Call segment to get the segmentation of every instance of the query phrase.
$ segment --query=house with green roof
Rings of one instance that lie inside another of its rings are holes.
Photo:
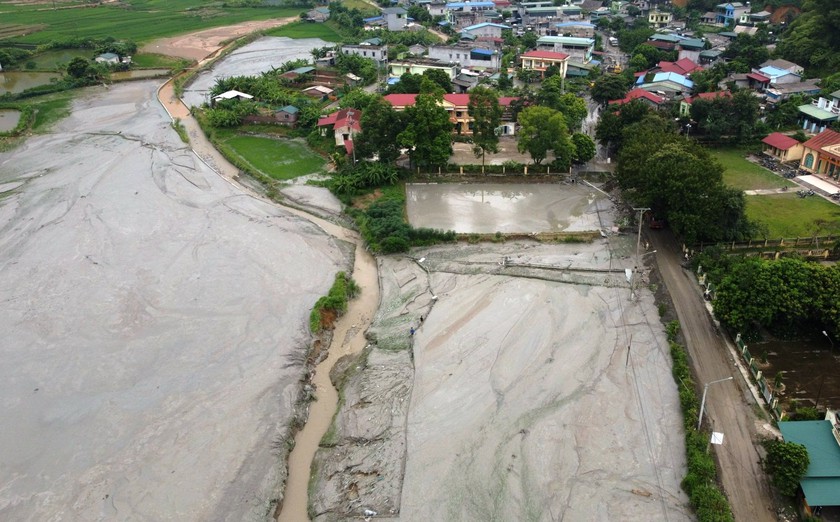
[[[800,482],[806,507],[809,511],[816,507],[833,506],[840,506],[840,423],[836,412],[829,411],[823,421],[803,421],[779,422],[779,428],[786,442],[793,442],[805,446],[809,455],[810,463],[805,475]]]
[[[821,96],[809,104],[800,105],[798,108],[800,115],[800,124],[804,130],[815,133],[819,133],[829,127],[832,123],[840,120],[840,90],[831,93],[827,98]]]

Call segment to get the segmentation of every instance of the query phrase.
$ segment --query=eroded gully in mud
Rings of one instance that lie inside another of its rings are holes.
[[[285,210],[310,220],[332,236],[355,244],[355,255],[353,277],[361,289],[360,295],[350,302],[347,313],[336,322],[328,355],[316,368],[311,382],[315,390],[315,399],[310,405],[306,425],[295,435],[295,444],[288,461],[288,476],[278,520],[287,521],[299,521],[308,520],[308,485],[312,462],[320,441],[330,424],[338,404],[338,395],[329,378],[330,371],[337,360],[344,356],[360,352],[366,344],[365,334],[379,304],[379,284],[376,260],[365,249],[362,239],[354,232],[302,211],[284,206]],[[239,175],[238,169],[227,161],[212,145],[203,133],[187,108],[175,94],[172,79],[158,90],[158,98],[171,117],[180,119],[190,135],[190,145],[195,153],[225,179],[232,183]],[[238,185],[244,190],[262,198],[247,187]]]

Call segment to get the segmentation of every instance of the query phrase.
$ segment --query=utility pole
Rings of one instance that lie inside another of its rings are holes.
[[[633,210],[639,212],[638,223],[637,246],[636,244],[635,264],[633,278],[631,284],[631,295],[635,295],[636,282],[639,274],[640,266],[640,244],[641,230],[644,212],[651,210],[650,208],[645,207],[643,208],[633,208]]]
[[[704,385],[704,390],[701,402],[701,406],[698,421],[697,429],[699,432],[702,422],[706,397],[707,392],[710,385],[713,384],[731,380],[735,377],[730,376],[730,377],[709,382]]]

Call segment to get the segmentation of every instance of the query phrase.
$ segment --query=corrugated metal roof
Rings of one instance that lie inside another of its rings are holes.
[[[840,446],[833,435],[831,422],[827,420],[816,421],[779,422],[779,428],[785,441],[798,443],[806,447],[810,458],[810,463],[804,478],[801,482],[807,501],[810,505],[833,506],[840,505]]]
[[[814,119],[822,121],[833,121],[838,120],[838,115],[826,110],[817,107],[810,104],[806,104],[798,107],[799,111]]]

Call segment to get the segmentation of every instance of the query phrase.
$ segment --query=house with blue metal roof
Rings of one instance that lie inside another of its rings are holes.
[[[788,70],[769,65],[758,69],[758,73],[768,78],[771,85],[790,83],[797,83],[802,80],[801,76]]]
[[[693,88],[693,82],[682,75],[674,72],[660,72],[653,75],[651,79],[647,75],[638,77],[637,84],[640,88],[653,93],[671,98],[679,95],[690,94]]]
[[[558,36],[542,36],[537,41],[537,49],[542,50],[560,52],[568,54],[572,61],[578,61],[586,64],[592,60],[592,54],[594,50],[595,40],[591,38],[585,38]]]
[[[502,38],[502,31],[510,29],[511,27],[506,25],[488,22],[485,22],[465,27],[460,31],[463,33],[468,33],[480,38]]]
[[[829,411],[824,421],[805,421],[779,422],[778,426],[785,441],[803,445],[807,449],[810,462],[804,477],[799,481],[802,489],[806,510],[810,512],[816,507],[840,506],[840,423],[836,412]]]

